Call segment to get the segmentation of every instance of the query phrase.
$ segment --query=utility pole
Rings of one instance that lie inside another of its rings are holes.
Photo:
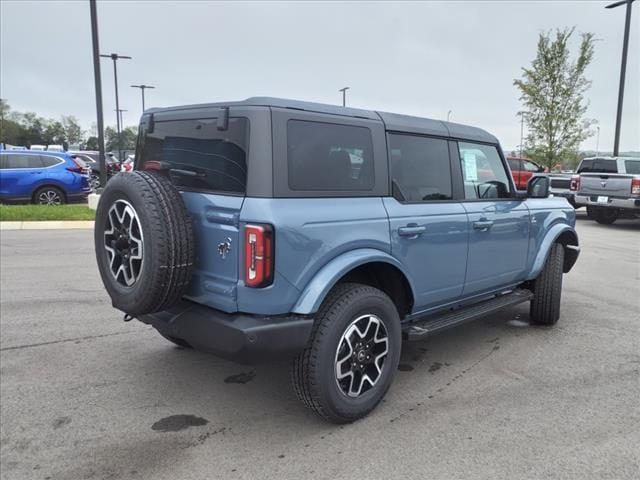
[[[349,87],[345,87],[337,91],[342,92],[342,99],[343,107],[346,107],[346,91],[351,88]]]
[[[97,123],[98,148],[99,152],[100,186],[105,187],[107,178],[105,160],[104,132],[103,117],[102,92],[101,83],[101,75],[99,55],[99,43],[96,0],[89,0],[90,6],[90,13],[92,36],[92,46],[93,54],[94,76],[96,101]]]
[[[632,3],[636,0],[621,0],[605,6],[608,9],[612,9],[622,5],[626,5],[626,10],[625,27],[623,45],[620,78],[616,122],[613,155],[616,158],[619,154],[619,146],[620,136],[623,105],[624,90],[626,70],[630,27],[631,21]]]
[[[110,54],[100,54],[100,57],[111,58],[113,61],[114,70],[115,92],[116,109],[117,131],[118,138],[117,139],[118,150],[119,154],[118,159],[120,159],[121,155],[121,140],[120,136],[121,132],[120,117],[118,113],[120,109],[119,108],[118,88],[117,69],[117,59],[130,59],[133,57],[121,55],[114,53]]]
[[[142,110],[144,114],[145,108],[145,89],[152,89],[156,88],[154,86],[141,84],[142,85],[131,85],[132,88],[138,88],[141,90],[142,102]]]
[[[124,129],[124,125],[123,121],[122,112],[126,112],[129,110],[125,109],[119,109],[118,108],[117,113],[119,117],[119,121],[122,128],[123,131]]]

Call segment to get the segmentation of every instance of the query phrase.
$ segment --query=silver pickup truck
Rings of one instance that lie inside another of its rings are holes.
[[[586,206],[589,217],[603,224],[610,224],[623,217],[630,218],[640,217],[640,158],[620,157],[595,157],[582,160],[575,175],[571,178],[571,190],[575,192],[575,202],[577,206]]]

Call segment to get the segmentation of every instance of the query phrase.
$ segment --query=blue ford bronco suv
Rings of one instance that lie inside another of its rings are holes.
[[[141,119],[134,172],[115,176],[104,189],[96,214],[95,244],[99,273],[116,309],[153,327],[169,341],[246,363],[284,356],[293,357],[292,378],[296,395],[309,408],[329,421],[344,423],[363,417],[376,407],[391,384],[399,362],[402,339],[413,340],[529,300],[531,322],[553,326],[560,316],[562,275],[572,268],[579,254],[574,210],[564,198],[548,198],[549,177],[532,177],[525,192],[516,190],[497,138],[478,128],[404,115],[271,98],[251,98],[244,101],[146,110]]]

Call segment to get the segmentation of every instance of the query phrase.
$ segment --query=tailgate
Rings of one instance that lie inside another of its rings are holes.
[[[581,195],[595,195],[615,197],[628,197],[631,192],[631,183],[633,176],[622,174],[589,173],[587,174],[583,173],[580,177],[580,189],[578,193]]]
[[[228,312],[237,311],[237,288],[240,244],[239,239],[239,215],[245,198],[240,196],[221,195],[190,192],[183,192],[182,197],[192,219],[195,243],[193,280],[185,297],[202,304]]]

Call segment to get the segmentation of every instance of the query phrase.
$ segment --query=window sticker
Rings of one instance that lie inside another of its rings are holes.
[[[477,181],[478,179],[476,155],[472,153],[463,153],[463,159],[465,175],[465,179],[468,181]]]

